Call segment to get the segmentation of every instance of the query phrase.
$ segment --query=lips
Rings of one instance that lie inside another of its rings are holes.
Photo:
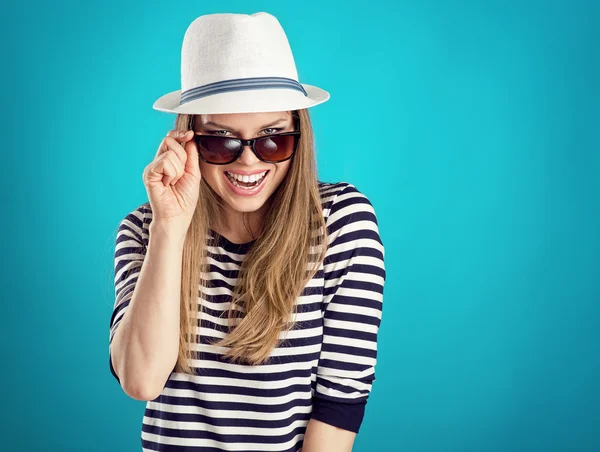
[[[238,195],[243,196],[250,196],[258,194],[266,184],[267,179],[270,174],[269,170],[262,179],[256,186],[249,188],[244,188],[234,185],[230,178],[224,170],[223,175],[225,179],[227,185],[231,191]]]

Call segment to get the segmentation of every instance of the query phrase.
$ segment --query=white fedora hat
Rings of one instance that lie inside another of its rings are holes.
[[[187,114],[265,112],[304,109],[327,101],[330,96],[328,92],[318,87],[300,83],[293,55],[286,35],[278,20],[270,13],[258,12],[250,15],[227,13],[209,14],[198,17],[190,24],[184,36],[181,55],[181,89],[165,94],[155,101],[153,108],[160,111]]]

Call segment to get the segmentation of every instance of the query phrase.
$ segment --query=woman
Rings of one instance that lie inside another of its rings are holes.
[[[212,14],[198,17],[186,31],[182,52],[182,90],[160,97],[153,108],[177,114],[174,130],[170,130],[142,175],[150,201],[131,211],[119,224],[115,254],[115,305],[110,324],[109,368],[129,397],[147,401],[141,436],[143,450],[178,451],[350,451],[363,419],[373,381],[385,277],[384,252],[373,207],[367,198],[350,182],[326,183],[317,180],[312,129],[307,108],[328,100],[328,92],[299,82],[287,38],[276,18],[266,13],[251,14]]]

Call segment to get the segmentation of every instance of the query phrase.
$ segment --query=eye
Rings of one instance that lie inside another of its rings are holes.
[[[208,135],[209,134],[219,135],[219,132],[223,132],[228,133],[228,131],[226,130],[217,130],[213,131],[208,131]]]
[[[265,134],[269,135],[274,134],[284,130],[284,128],[277,128],[269,127],[271,128],[267,128],[263,129],[263,133],[265,131],[272,131]],[[227,130],[216,130],[212,131],[207,131],[208,134],[213,134],[219,136],[225,136],[227,135],[224,135],[230,132]],[[221,135],[221,132],[224,132],[225,134]]]
[[[278,132],[283,130],[283,128],[271,128],[273,127],[269,128],[263,129],[263,131],[268,130],[272,130],[272,132],[267,132],[267,135],[269,135],[273,134],[278,133]]]

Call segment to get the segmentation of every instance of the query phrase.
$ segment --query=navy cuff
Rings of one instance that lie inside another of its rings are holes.
[[[313,407],[311,417],[322,422],[347,430],[357,433],[363,421],[367,400],[352,403],[336,402],[316,396],[313,399]]]

